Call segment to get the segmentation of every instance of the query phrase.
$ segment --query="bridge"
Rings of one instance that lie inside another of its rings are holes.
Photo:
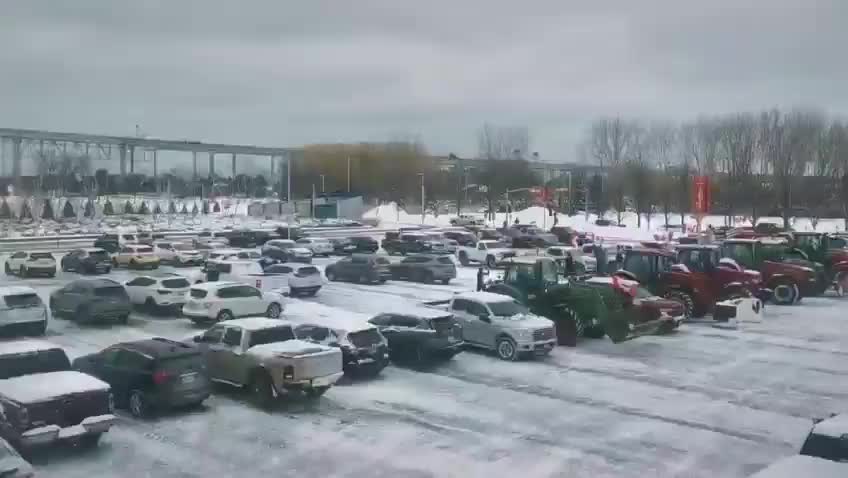
[[[118,155],[120,162],[120,174],[123,176],[135,173],[136,151],[151,151],[153,155],[153,176],[158,175],[158,151],[191,152],[193,162],[193,177],[197,178],[198,153],[208,155],[208,174],[210,178],[215,176],[215,155],[229,155],[231,159],[232,177],[237,175],[237,155],[267,156],[271,165],[272,174],[276,168],[287,185],[287,196],[291,190],[289,174],[291,161],[294,155],[302,152],[302,148],[277,147],[208,143],[197,141],[160,139],[137,137],[114,136],[22,129],[0,128],[0,165],[2,165],[2,175],[20,178],[25,151],[30,150],[41,156],[50,151],[60,151],[67,154],[69,146],[72,150],[83,151],[85,155],[108,159],[112,159],[114,154]],[[11,151],[11,168],[7,168],[5,152]]]

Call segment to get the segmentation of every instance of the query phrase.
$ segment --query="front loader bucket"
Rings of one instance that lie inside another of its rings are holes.
[[[637,323],[631,320],[633,313],[623,308],[615,311],[611,311],[605,324],[605,329],[607,334],[614,343],[618,343],[647,335],[664,335],[669,333],[676,329],[677,325],[674,321],[668,318],[659,319]]]

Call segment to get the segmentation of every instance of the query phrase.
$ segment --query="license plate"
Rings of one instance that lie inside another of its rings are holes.
[[[192,383],[196,380],[196,374],[192,373],[193,374],[186,374],[181,376],[181,381],[183,384],[187,384]]]

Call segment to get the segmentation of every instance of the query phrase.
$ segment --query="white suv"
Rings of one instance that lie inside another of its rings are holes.
[[[0,328],[5,332],[12,332],[8,335],[44,335],[48,324],[48,308],[39,297],[33,288],[24,286],[7,286],[0,288]]]
[[[273,292],[263,292],[255,287],[236,282],[209,282],[193,285],[186,296],[186,301],[182,310],[183,314],[195,323],[204,322],[230,320],[235,318],[262,315],[272,318],[280,318],[283,308],[283,298],[281,294]]]
[[[334,252],[334,248],[328,239],[320,238],[301,238],[296,241],[296,244],[311,251],[314,256],[320,256],[327,257]]]
[[[199,251],[189,244],[166,241],[155,241],[152,246],[155,255],[158,256],[161,262],[171,264],[176,266],[187,265],[201,265],[204,261],[204,259]]]
[[[278,274],[286,276],[289,290],[289,294],[293,297],[301,295],[308,296],[314,296],[321,288],[323,284],[323,279],[320,272],[315,266],[307,264],[289,263],[269,265],[264,271],[266,275]]]
[[[171,308],[177,309],[185,303],[185,298],[190,286],[188,279],[176,274],[169,274],[158,277],[148,276],[139,276],[124,283],[124,287],[133,305],[144,305],[152,309]]]
[[[5,263],[5,272],[7,275],[18,274],[22,277],[27,277],[35,275],[44,275],[50,277],[54,277],[56,273],[56,261],[52,254],[48,252],[27,252],[22,251],[13,253]]]

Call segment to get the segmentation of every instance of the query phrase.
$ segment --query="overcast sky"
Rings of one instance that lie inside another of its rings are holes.
[[[573,160],[575,146],[594,117],[613,114],[678,119],[697,115],[776,106],[816,106],[837,114],[848,112],[848,0],[575,1],[453,0],[406,1],[402,0],[135,1],[109,0],[6,0],[0,15],[0,122],[1,126],[124,135],[133,135],[137,122],[145,132],[156,137],[292,147],[313,142],[377,141],[417,134],[434,153],[476,154],[476,132],[484,122],[529,126],[534,149],[546,160]]]

